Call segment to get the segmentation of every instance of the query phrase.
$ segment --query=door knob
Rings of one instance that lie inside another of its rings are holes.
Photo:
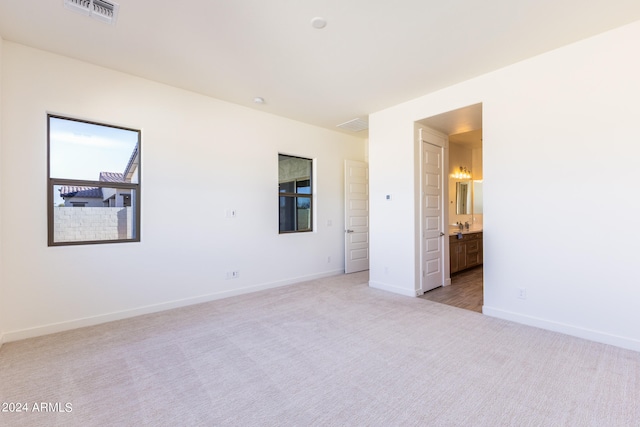
[[[352,233],[355,231],[353,230],[347,229],[349,230],[345,230],[347,234],[348,233]]]
[[[445,236],[445,233],[441,232],[440,231],[440,236]]]

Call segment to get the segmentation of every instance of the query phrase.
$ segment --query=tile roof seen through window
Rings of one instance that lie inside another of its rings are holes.
[[[62,186],[60,189],[60,193],[61,197],[65,198],[72,197],[95,198],[102,198],[102,193],[101,188],[94,187],[72,186]]]
[[[100,172],[99,179],[99,181],[104,182],[123,182],[124,180],[124,174],[122,173],[110,172]]]
[[[64,198],[76,197],[93,198],[101,198],[103,197],[101,188],[96,187],[76,186],[62,186],[60,189],[60,195]],[[99,177],[99,181],[104,182],[124,182],[124,174],[115,172],[100,172]]]

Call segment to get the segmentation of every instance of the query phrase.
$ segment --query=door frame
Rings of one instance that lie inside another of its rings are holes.
[[[440,223],[442,243],[441,269],[443,286],[451,285],[450,270],[448,230],[447,221],[449,211],[449,207],[447,203],[449,165],[448,167],[449,147],[448,136],[433,129],[420,125],[418,129],[418,134],[416,146],[419,167],[417,169],[418,196],[419,203],[416,204],[417,229],[418,229],[416,245],[418,245],[416,265],[417,265],[417,283],[416,295],[420,295],[424,294],[424,248],[423,242],[425,229],[422,218],[423,214],[424,174],[424,162],[422,144],[427,143],[442,148],[442,171],[440,184],[442,189],[440,202],[442,207]]]

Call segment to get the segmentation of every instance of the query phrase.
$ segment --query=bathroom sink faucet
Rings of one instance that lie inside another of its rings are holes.
[[[470,226],[468,221],[464,223],[465,230],[466,228],[468,231]]]

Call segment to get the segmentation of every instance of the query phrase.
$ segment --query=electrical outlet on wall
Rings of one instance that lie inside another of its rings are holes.
[[[527,292],[526,288],[518,288],[518,298],[521,299],[527,299]]]

